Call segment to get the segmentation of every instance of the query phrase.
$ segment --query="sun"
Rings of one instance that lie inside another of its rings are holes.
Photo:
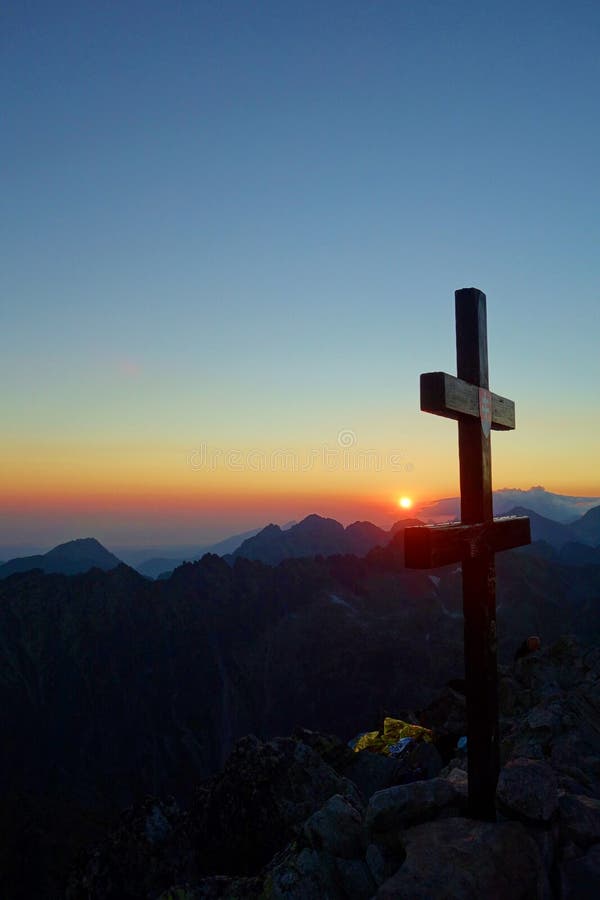
[[[412,499],[408,497],[404,496],[398,499],[398,505],[404,509],[409,509],[412,507],[413,503]]]

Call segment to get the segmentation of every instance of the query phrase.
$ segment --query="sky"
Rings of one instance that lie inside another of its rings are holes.
[[[311,513],[385,523],[397,518],[400,495],[422,503],[459,492],[456,423],[419,412],[419,373],[455,370],[454,289],[475,286],[487,293],[490,388],[516,402],[517,429],[492,436],[494,488],[543,486],[557,493],[600,496],[599,337],[600,209],[600,6],[593,2],[442,0],[155,2],[20,2],[5,2],[0,13],[1,350],[0,543],[47,545],[89,534],[111,544],[202,543],[271,521],[284,522]]]

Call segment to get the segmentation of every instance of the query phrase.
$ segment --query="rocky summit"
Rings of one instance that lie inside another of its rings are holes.
[[[237,743],[222,772],[198,785],[186,805],[152,797],[123,813],[118,827],[82,856],[66,890],[69,900],[148,898],[155,900],[204,900],[211,898],[261,898],[366,900],[370,898],[437,898],[513,900],[566,900],[597,897],[600,891],[600,649],[584,649],[574,638],[564,638],[523,658],[501,672],[502,768],[497,791],[497,822],[479,822],[467,817],[466,751],[455,749],[426,770],[400,756],[395,759],[364,751],[356,753],[338,739],[305,730],[266,743],[250,735]],[[463,726],[457,692],[450,690],[420,715],[421,720],[436,721],[435,735],[448,734]]]

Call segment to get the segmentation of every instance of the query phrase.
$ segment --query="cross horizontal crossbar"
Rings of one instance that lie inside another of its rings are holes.
[[[492,522],[468,525],[460,523],[450,523],[407,527],[404,533],[405,547],[405,565],[410,568],[434,568],[454,563],[476,558],[486,549],[494,553],[531,543],[530,522],[528,517],[515,516],[494,518]]]
[[[465,417],[480,418],[479,391],[478,386],[443,372],[423,373],[420,378],[421,410],[445,417],[459,420]],[[492,412],[491,428],[495,430],[511,430],[515,428],[515,407],[514,402],[491,392]]]

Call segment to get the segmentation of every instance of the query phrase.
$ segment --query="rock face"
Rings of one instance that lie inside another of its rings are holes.
[[[222,774],[213,779],[205,795],[199,817],[201,865],[203,869],[229,875],[235,874],[246,875],[254,873],[267,863],[278,850],[295,836],[298,828],[306,822],[307,833],[318,843],[318,834],[323,842],[327,833],[329,843],[336,841],[333,831],[336,819],[347,833],[337,835],[339,845],[347,854],[356,847],[352,825],[352,815],[362,823],[362,803],[355,785],[335,772],[316,751],[303,742],[281,738],[264,744],[254,737],[247,737],[238,742]]]
[[[501,771],[497,789],[498,806],[509,815],[513,814],[533,824],[544,824],[550,822],[558,808],[558,778],[550,765],[541,761],[518,758],[509,762]]]
[[[595,844],[584,855],[569,859],[562,863],[560,870],[560,895],[563,900],[597,900],[600,883],[600,844]]]
[[[237,743],[223,771],[197,790],[188,809],[184,812],[172,801],[168,804],[152,799],[125,812],[115,833],[91,854],[85,866],[72,876],[68,896],[72,900],[87,896],[109,900],[153,896],[177,882],[193,882],[209,891],[254,889],[253,877],[291,840],[299,838],[310,848],[351,860],[363,853],[363,806],[356,786],[330,767],[316,750],[301,740],[283,738],[265,743],[250,735]],[[337,745],[343,757],[344,747],[334,739],[323,737],[315,742],[326,755]],[[209,880],[217,875],[225,879],[219,883]]]
[[[360,857],[364,849],[364,834],[362,809],[357,804],[346,797],[336,794],[330,798],[327,802],[308,819],[303,827],[303,835],[307,842],[316,850],[323,850],[342,859],[354,859]]]
[[[117,834],[98,847],[72,881],[70,898],[158,897],[164,900],[253,897],[347,900],[402,898],[409,900],[480,900],[545,900],[599,896],[600,885],[600,652],[584,650],[567,638],[503,671],[503,678],[512,683],[512,716],[503,718],[504,762],[498,786],[498,822],[478,822],[465,817],[467,784],[464,755],[458,754],[436,777],[380,787],[394,776],[392,760],[352,752],[336,739],[301,729],[294,738],[264,742],[249,737],[238,743],[222,774],[204,783],[186,813],[151,801],[138,814],[129,812]],[[361,791],[346,776],[354,771],[361,782]],[[522,756],[524,746],[536,755]],[[438,704],[439,721],[447,720]]]
[[[600,843],[600,799],[583,795],[576,795],[562,792],[559,800],[561,825],[563,832],[563,837],[568,841],[572,841],[581,848],[586,848]]]
[[[544,874],[540,854],[536,843],[519,823],[509,822],[497,824],[483,823],[461,818],[448,818],[410,828],[402,835],[407,857],[396,873],[382,885],[377,894],[378,900],[397,900],[403,898],[414,900],[430,900],[443,897],[449,900],[476,900],[487,897],[497,900],[533,900],[541,895],[544,883]]]
[[[67,900],[81,900],[85,897],[100,897],[106,900],[127,900],[156,895],[171,886],[176,879],[197,881],[199,874],[194,853],[193,831],[189,825],[188,816],[172,801],[163,802],[151,797],[142,803],[125,811],[121,816],[119,825],[103,845],[91,851],[84,865],[72,873],[66,893]]]
[[[458,795],[450,781],[440,778],[435,778],[427,781],[420,781],[383,790],[376,793],[371,797],[367,810],[365,825],[371,842],[377,842],[378,836],[402,830],[436,817],[444,810],[458,800]]]

